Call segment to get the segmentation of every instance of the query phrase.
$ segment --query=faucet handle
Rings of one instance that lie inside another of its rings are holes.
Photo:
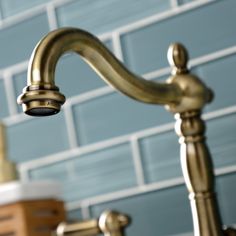
[[[104,235],[105,236],[124,236],[124,229],[130,222],[130,217],[128,217],[128,216],[115,211],[112,211],[108,210],[104,212],[103,212],[99,219],[99,225],[100,229]]]
[[[186,49],[182,44],[178,43],[174,43],[169,46],[169,47],[167,55],[168,61],[170,65],[173,69],[172,68],[172,73],[173,75],[187,73],[188,71],[187,67],[188,59],[188,53]]]

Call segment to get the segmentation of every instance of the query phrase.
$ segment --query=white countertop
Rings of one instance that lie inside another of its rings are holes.
[[[13,181],[15,182],[11,182],[0,185],[0,205],[4,205],[12,203],[26,200],[49,199],[61,199],[62,193],[62,188],[60,183],[52,181],[37,181],[27,182]]]

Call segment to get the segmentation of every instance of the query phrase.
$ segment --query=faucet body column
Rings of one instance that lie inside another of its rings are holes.
[[[205,126],[204,122],[200,117],[200,111],[194,111],[176,114],[176,133],[179,135],[181,164],[184,178],[189,194],[193,219],[194,229],[194,236],[223,236],[223,231],[221,228],[221,221],[214,189],[214,178],[212,160],[205,141]]]

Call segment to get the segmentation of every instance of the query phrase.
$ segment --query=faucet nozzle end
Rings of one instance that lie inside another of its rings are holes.
[[[52,88],[48,88],[37,86],[29,85],[31,86],[28,86],[23,89],[23,93],[19,96],[17,100],[18,104],[22,105],[23,110],[27,115],[36,116],[48,116],[56,114],[60,111],[61,107],[61,105],[63,105],[65,101],[65,96],[59,92],[59,90],[56,86]]]

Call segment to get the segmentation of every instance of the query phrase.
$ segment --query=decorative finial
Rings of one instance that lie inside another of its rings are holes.
[[[188,71],[187,69],[188,55],[187,51],[183,45],[179,43],[174,43],[170,45],[168,51],[167,56],[169,64],[173,67],[172,74],[178,74],[185,73]]]

